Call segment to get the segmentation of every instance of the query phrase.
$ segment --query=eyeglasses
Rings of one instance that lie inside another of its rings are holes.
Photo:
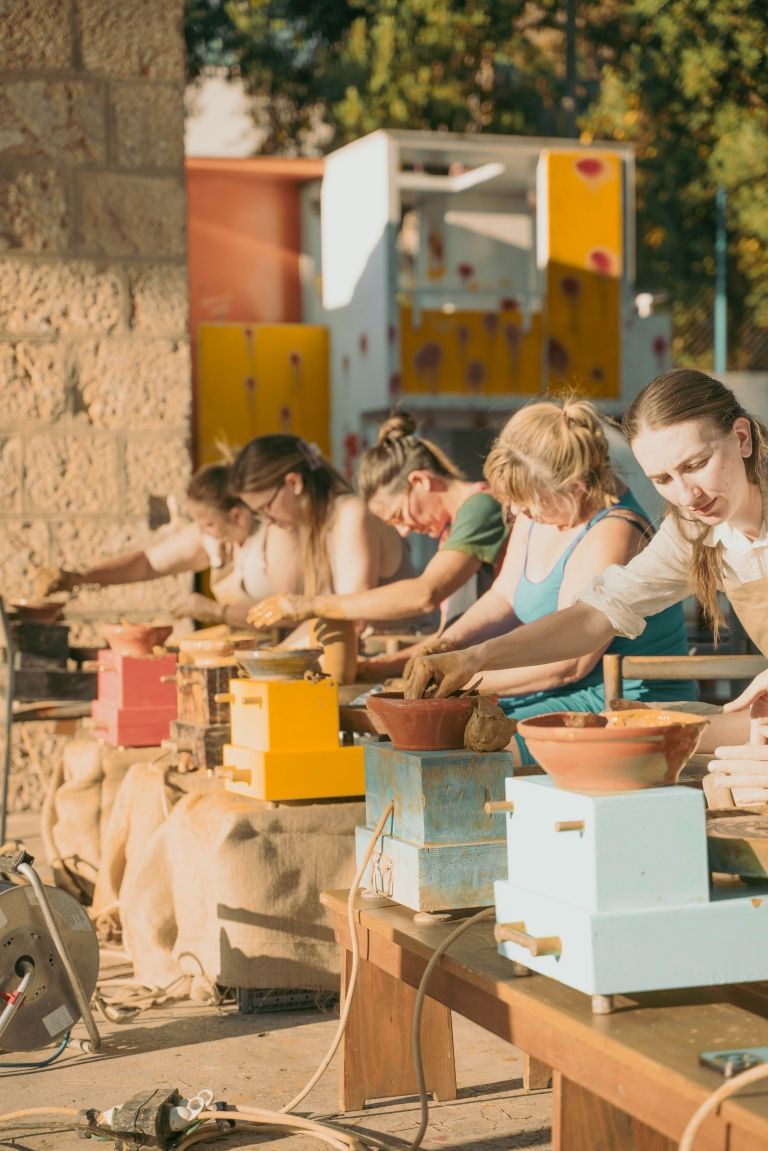
[[[281,489],[283,485],[283,480],[276,486],[275,490],[267,502],[262,506],[256,509],[251,508],[252,513],[258,518],[269,520],[273,519],[270,509]]]

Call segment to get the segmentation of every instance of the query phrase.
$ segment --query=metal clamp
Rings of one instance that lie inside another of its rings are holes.
[[[533,957],[552,955],[559,956],[562,952],[562,944],[559,936],[550,936],[542,937],[530,935],[526,930],[524,921],[513,923],[497,923],[494,928],[494,937],[497,943],[509,942],[514,943],[530,952]]]

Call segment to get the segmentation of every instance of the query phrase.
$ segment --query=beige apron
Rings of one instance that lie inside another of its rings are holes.
[[[736,615],[753,643],[757,646],[762,654],[768,657],[768,576],[746,583],[723,579],[722,589],[728,598]]]

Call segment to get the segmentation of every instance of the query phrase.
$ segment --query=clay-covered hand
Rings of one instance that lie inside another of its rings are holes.
[[[768,669],[758,674],[741,694],[735,699],[725,704],[723,709],[725,713],[744,710],[749,706],[752,722],[752,741],[762,738],[768,739]]]
[[[205,624],[216,624],[224,622],[224,605],[200,593],[192,593],[172,605],[171,611],[174,618],[191,618],[198,622]]]
[[[449,653],[415,657],[410,675],[407,680],[404,694],[406,698],[414,699],[423,697],[432,684],[436,685],[435,697],[445,697],[467,685],[481,668],[472,654],[473,648]]]
[[[249,611],[247,619],[249,624],[256,629],[265,629],[284,624],[295,624],[311,618],[316,614],[312,608],[312,602],[310,598],[305,596],[289,594],[278,594],[262,600]]]
[[[35,589],[38,596],[45,597],[51,594],[64,591],[69,592],[74,591],[81,582],[80,573],[62,568],[42,568],[37,571],[35,578]]]
[[[403,674],[406,679],[409,679],[413,670],[415,662],[419,657],[423,656],[440,654],[453,651],[456,646],[450,641],[437,638],[433,640],[427,639],[415,649],[405,665]]]

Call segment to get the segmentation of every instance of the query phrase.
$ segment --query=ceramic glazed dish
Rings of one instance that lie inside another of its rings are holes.
[[[317,663],[324,649],[316,648],[287,650],[272,648],[245,650],[235,650],[233,654],[245,675],[249,678],[261,680],[290,680],[301,679],[307,670],[319,670]]]
[[[382,725],[396,749],[419,751],[461,749],[464,745],[464,730],[475,706],[475,697],[470,696],[441,699],[404,699],[402,693],[381,693],[369,696],[366,702],[367,708]]]
[[[173,629],[172,625],[155,625],[131,623],[114,625],[106,625],[102,627],[102,633],[109,647],[118,654],[136,657],[148,656],[152,654],[154,647],[162,645],[170,635]]]
[[[17,600],[9,605],[11,611],[22,620],[28,620],[43,623],[52,623],[59,619],[64,610],[65,602],[58,600],[51,600],[35,598]]]
[[[588,717],[590,726],[580,726],[586,721],[583,713],[559,712],[530,717],[518,723],[518,733],[526,742],[531,754],[558,787],[593,794],[610,794],[675,784],[684,765],[694,753],[707,723],[702,717],[657,709],[635,709]]]

